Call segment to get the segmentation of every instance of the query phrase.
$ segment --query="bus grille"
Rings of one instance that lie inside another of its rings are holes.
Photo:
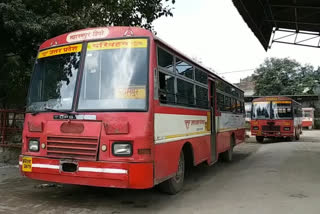
[[[262,130],[265,131],[280,131],[280,126],[262,126]]]
[[[98,144],[98,140],[93,138],[83,138],[57,137],[47,137],[47,156],[50,157],[65,158],[69,158],[87,160],[96,160],[97,156]]]

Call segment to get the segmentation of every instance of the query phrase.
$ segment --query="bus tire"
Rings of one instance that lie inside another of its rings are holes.
[[[263,143],[264,141],[264,137],[262,136],[256,136],[256,141],[259,143]]]
[[[295,140],[299,140],[300,138],[300,130],[297,131],[296,129],[295,134]]]
[[[174,195],[181,191],[183,187],[185,171],[185,162],[183,150],[180,155],[179,163],[178,164],[178,168],[177,172],[175,176],[165,181],[158,186],[160,191],[171,195]]]
[[[230,148],[226,151],[221,154],[221,157],[222,161],[227,162],[232,162],[233,158],[233,149],[235,145],[234,135],[233,137],[232,135],[230,142]]]

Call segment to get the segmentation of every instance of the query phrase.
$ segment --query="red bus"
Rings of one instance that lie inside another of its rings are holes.
[[[245,137],[244,120],[244,97],[242,91],[168,45],[147,30],[134,27],[105,27],[86,29],[64,34],[45,41],[40,47],[33,73],[28,97],[27,112],[24,125],[22,154],[19,163],[22,174],[33,179],[72,184],[107,187],[143,189],[157,185],[167,193],[174,194],[181,190],[186,166],[197,165],[205,161],[209,165],[216,162],[219,156],[226,160],[231,161],[234,146],[244,141]]]
[[[254,99],[252,103],[251,126],[251,134],[256,137],[257,142],[263,143],[264,138],[279,138],[284,137],[286,138],[299,140],[300,136],[302,133],[302,109],[301,104],[288,97],[275,96],[273,97],[265,97]]]
[[[310,131],[314,126],[314,113],[315,109],[313,108],[302,108],[303,115],[302,126],[304,128],[308,128]]]

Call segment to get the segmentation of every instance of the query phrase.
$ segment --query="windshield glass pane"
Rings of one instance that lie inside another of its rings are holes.
[[[72,106],[75,89],[76,80],[80,62],[80,52],[82,48],[82,45],[73,45],[45,50],[40,52],[36,61],[29,92],[27,107],[27,112],[45,111],[45,108],[50,108],[60,110],[71,110]]]
[[[309,111],[304,111],[303,113],[303,117],[308,118],[312,117],[311,116],[311,112]]]
[[[253,103],[252,112],[252,119],[269,119],[270,117],[270,102],[255,102]]]
[[[145,110],[146,108],[147,87],[148,73],[148,64],[147,39],[124,39],[120,40],[112,40],[88,43],[87,54],[86,54],[84,71],[81,86],[80,97],[78,107],[79,110]]]
[[[292,115],[291,101],[277,101],[272,103],[273,114],[273,118],[276,119],[292,119],[293,113]]]

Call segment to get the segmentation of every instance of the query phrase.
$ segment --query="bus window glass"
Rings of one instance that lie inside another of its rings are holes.
[[[42,58],[37,59],[31,81],[29,94],[27,108],[26,110],[29,112],[38,111],[46,111],[46,108],[51,108],[59,110],[71,110],[72,105],[74,96],[76,82],[80,61],[80,52],[77,53],[65,54],[53,56],[49,56]]]
[[[233,98],[231,98],[231,112],[236,112],[236,108],[237,110],[236,105],[236,100]]]
[[[312,117],[311,116],[311,112],[309,111],[303,111],[303,117],[308,118]]]
[[[237,108],[236,112],[238,113],[241,113],[242,111],[242,106],[240,101],[238,100],[235,102],[237,103],[236,108],[237,106],[236,110]]]
[[[147,39],[124,39],[120,40],[109,40],[105,41],[88,43],[88,46],[86,55],[82,81],[81,86],[78,108],[80,110],[146,110],[146,106],[148,71],[148,62]]]
[[[224,100],[224,95],[219,93],[217,93],[217,100],[218,110],[221,111],[225,111]]]
[[[178,74],[182,75],[191,79],[193,79],[193,67],[187,63],[178,58],[176,58],[176,64],[175,68]]]
[[[215,85],[217,85],[217,89],[221,91],[222,93],[224,90],[224,85],[223,81],[219,80],[217,80],[217,84]]]
[[[200,70],[196,68],[195,71],[195,80],[201,83],[206,84],[207,84],[208,80],[208,77],[206,73],[201,71],[202,70]]]
[[[174,85],[174,81],[175,79],[173,76],[165,74],[161,72],[159,72],[159,99],[161,103],[175,103]]]
[[[273,118],[276,119],[292,119],[293,116],[292,111],[292,106],[290,101],[280,101],[278,102],[272,102]]]
[[[196,102],[197,106],[205,108],[208,108],[208,89],[198,86],[196,86]]]
[[[158,65],[161,67],[166,69],[170,71],[173,71],[173,55],[172,55],[164,50],[158,47],[157,51],[158,59]]]
[[[225,96],[225,103],[224,101],[225,107],[225,111],[231,111],[231,98],[227,96]]]
[[[252,119],[269,119],[270,117],[270,102],[254,102],[252,108]]]
[[[189,105],[193,106],[194,104],[194,93],[193,84],[180,79],[177,79],[177,100],[178,104]]]

